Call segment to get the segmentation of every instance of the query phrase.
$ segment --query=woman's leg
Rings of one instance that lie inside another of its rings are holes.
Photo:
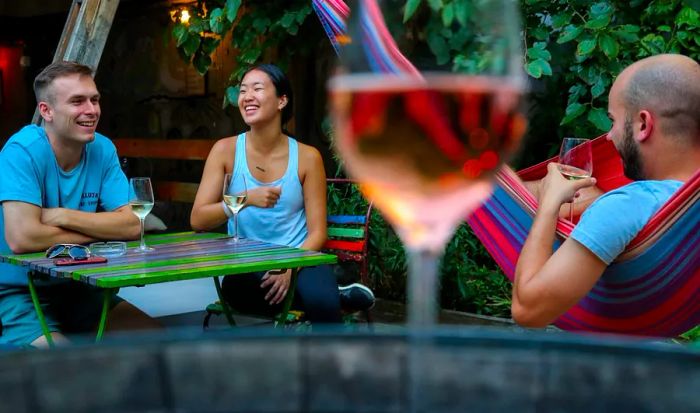
[[[227,303],[237,312],[274,317],[279,311],[279,306],[271,306],[265,299],[265,295],[267,290],[260,287],[265,272],[257,272],[253,273],[230,275],[223,278],[222,287],[222,294]]]
[[[295,296],[295,302],[300,302],[307,318],[313,323],[339,323],[342,321],[338,288],[335,275],[333,273],[330,266],[326,265],[314,267],[304,267],[299,271]]]

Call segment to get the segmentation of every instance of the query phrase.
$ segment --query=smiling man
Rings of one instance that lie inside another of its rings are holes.
[[[512,303],[512,315],[517,322],[525,326],[542,327],[554,321],[590,291],[608,266],[625,248],[655,213],[700,167],[700,64],[682,55],[658,55],[641,60],[628,67],[617,77],[609,93],[609,115],[613,123],[608,135],[622,157],[625,175],[634,182],[604,194],[589,206],[569,238],[556,251],[552,251],[558,214],[563,203],[573,198],[576,191],[595,184],[595,178],[567,181],[552,162],[548,167],[548,174],[539,184],[539,207],[516,266]]]
[[[128,184],[119,164],[115,148],[110,140],[96,132],[100,114],[100,97],[89,67],[71,62],[56,62],[45,68],[35,79],[34,88],[39,110],[44,122],[43,127],[29,124],[10,138],[0,153],[0,253],[22,253],[42,251],[57,243],[71,243],[82,244],[97,240],[136,239],[139,235],[139,222],[128,206]],[[37,288],[49,327],[56,342],[65,340],[63,333],[87,332],[95,328],[99,319],[102,300],[100,290],[70,281],[40,283]],[[3,327],[0,343],[41,346],[46,344],[27,288],[27,271],[18,266],[0,263],[0,320]],[[112,329],[157,327],[156,323],[134,307],[116,298],[108,324]]]

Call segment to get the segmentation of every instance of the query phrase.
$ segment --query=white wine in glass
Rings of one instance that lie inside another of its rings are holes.
[[[223,189],[223,198],[224,202],[233,215],[234,227],[234,231],[232,239],[234,243],[239,241],[238,232],[238,214],[244,206],[247,199],[247,186],[245,178],[242,174],[241,177],[242,187],[239,188],[234,185],[234,178],[233,174],[225,174]]]
[[[439,64],[418,24],[403,24],[405,0],[360,0],[349,2],[348,38],[339,49],[340,68],[328,85],[335,128],[335,146],[349,175],[360,182],[360,189],[379,209],[396,230],[407,250],[409,258],[408,291],[408,322],[413,327],[431,327],[437,317],[437,280],[438,260],[457,226],[491,194],[493,176],[516,149],[526,124],[522,111],[521,99],[525,84],[519,27],[518,2],[510,0],[463,0],[465,6],[453,20],[454,31],[460,33],[464,48],[478,61],[460,68],[451,62]],[[418,11],[424,20],[433,11],[424,3]]]
[[[147,252],[155,250],[151,247],[146,246],[144,236],[144,222],[146,217],[152,210],[154,203],[154,198],[150,178],[146,177],[137,177],[129,179],[129,204],[133,213],[140,219],[140,246],[135,250],[142,252]]]
[[[565,137],[562,142],[559,157],[559,164],[558,168],[561,174],[570,180],[574,180],[588,178],[592,176],[593,167],[592,154],[592,140],[581,138]],[[572,223],[574,219],[574,210],[575,196],[570,203],[569,219]]]

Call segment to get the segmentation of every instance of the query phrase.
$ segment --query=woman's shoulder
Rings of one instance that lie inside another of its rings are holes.
[[[217,140],[214,144],[210,152],[210,156],[215,155],[229,155],[235,152],[236,143],[237,139],[237,135],[233,136],[227,137]]]
[[[321,160],[321,155],[319,151],[314,147],[310,145],[305,144],[295,139],[297,141],[298,147],[299,159],[308,162],[312,161]]]

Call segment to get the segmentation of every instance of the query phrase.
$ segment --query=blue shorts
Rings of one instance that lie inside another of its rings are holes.
[[[77,282],[67,282],[36,287],[41,305],[47,325],[50,331],[68,334],[85,333],[92,331],[98,326],[103,303],[103,290],[89,285]],[[21,346],[29,345],[43,334],[31,297],[28,287],[24,286],[0,286],[0,321],[2,325],[2,335],[0,335],[0,344],[11,344]],[[123,300],[115,295],[111,301],[112,308]]]

